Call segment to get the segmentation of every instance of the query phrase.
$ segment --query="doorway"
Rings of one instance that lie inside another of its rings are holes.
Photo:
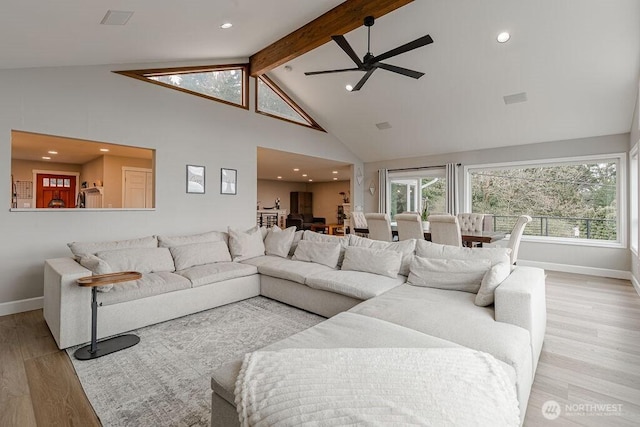
[[[75,208],[76,194],[76,185],[77,177],[74,175],[66,175],[51,173],[36,173],[36,185],[35,202],[36,208]]]

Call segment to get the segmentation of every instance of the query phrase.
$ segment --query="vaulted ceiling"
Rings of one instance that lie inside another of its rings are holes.
[[[372,29],[372,50],[375,55],[426,34],[432,35],[434,43],[386,62],[427,73],[418,81],[378,69],[360,92],[346,92],[345,84],[355,84],[363,73],[356,72],[308,77],[304,71],[353,67],[353,63],[333,41],[274,69],[270,75],[325,128],[365,161],[371,161],[629,132],[637,96],[640,70],[640,3],[636,0],[541,0],[537,1],[507,0],[417,0],[378,19]],[[202,60],[247,57],[341,3],[335,0],[315,1],[283,0],[171,1],[121,0],[107,4],[80,0],[45,2],[34,0],[7,0],[0,18],[0,67],[7,68]],[[135,12],[126,26],[98,25],[108,8]],[[362,27],[344,35],[360,57],[366,53],[366,30]],[[526,92],[528,101],[506,106],[502,96]],[[498,32],[509,31],[512,39],[503,45],[496,42]],[[392,128],[379,131],[375,124],[388,121]],[[218,28],[226,20],[235,24],[229,31]]]

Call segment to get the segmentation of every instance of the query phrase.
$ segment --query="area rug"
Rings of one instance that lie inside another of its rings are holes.
[[[84,390],[104,427],[119,426],[209,426],[211,417],[211,374],[216,368],[233,359],[242,358],[245,354],[287,337],[321,322],[324,318],[263,297],[256,297],[242,301],[137,330],[133,332],[141,338],[140,343],[133,347],[95,360],[81,361],[74,359],[73,353],[77,347],[67,350]]]

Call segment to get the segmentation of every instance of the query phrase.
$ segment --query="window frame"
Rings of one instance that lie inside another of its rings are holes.
[[[391,217],[391,202],[392,204],[391,188],[392,180],[397,179],[417,180],[417,193],[416,195],[418,212],[421,214],[423,209],[422,202],[420,183],[422,179],[430,177],[437,178],[442,178],[446,180],[446,167],[434,166],[428,166],[430,167],[418,168],[408,170],[388,171],[386,184],[387,190],[386,211]],[[445,209],[448,196],[448,190],[445,193]]]
[[[326,133],[326,130],[324,129],[292,99],[272,80],[265,74],[263,74],[255,77],[255,105],[254,109],[256,113],[305,127],[314,129]],[[258,90],[259,80],[260,80],[276,93],[279,97],[308,122],[309,124],[302,123],[282,117],[263,111],[259,110],[258,96],[259,96]]]
[[[638,196],[639,184],[638,179],[640,170],[639,169],[639,162],[638,143],[636,143],[630,151],[629,156],[629,231],[630,235],[629,242],[629,247],[631,251],[636,257],[638,256],[639,234],[639,213]]]
[[[617,218],[617,241],[610,241],[581,238],[570,238],[546,236],[533,236],[523,235],[521,240],[532,242],[615,248],[627,248],[628,242],[627,223],[628,219],[627,202],[628,197],[627,188],[628,177],[627,172],[627,153],[608,153],[596,155],[541,159],[495,163],[468,165],[463,166],[463,201],[464,211],[471,212],[472,197],[471,172],[477,171],[501,169],[520,169],[528,167],[571,165],[598,162],[616,162],[617,168],[616,172],[617,176],[616,189],[618,205]]]
[[[113,71],[114,73],[137,79],[145,82],[157,85],[228,105],[244,109],[249,111],[249,64],[244,63],[240,64],[229,64],[215,65],[193,66],[165,68]],[[242,95],[241,93],[242,104],[236,103],[179,87],[150,79],[149,77],[163,76],[177,74],[189,74],[219,71],[228,71],[230,70],[239,70],[243,73],[242,78]]]

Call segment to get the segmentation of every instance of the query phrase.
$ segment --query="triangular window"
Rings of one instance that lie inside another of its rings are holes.
[[[131,77],[209,99],[248,109],[248,68],[246,64],[236,64],[232,65],[205,66],[159,69],[116,71],[116,73]]]
[[[256,112],[262,114],[305,126],[324,131],[311,117],[288,96],[270,79],[265,74],[256,78],[256,94],[257,92]]]

